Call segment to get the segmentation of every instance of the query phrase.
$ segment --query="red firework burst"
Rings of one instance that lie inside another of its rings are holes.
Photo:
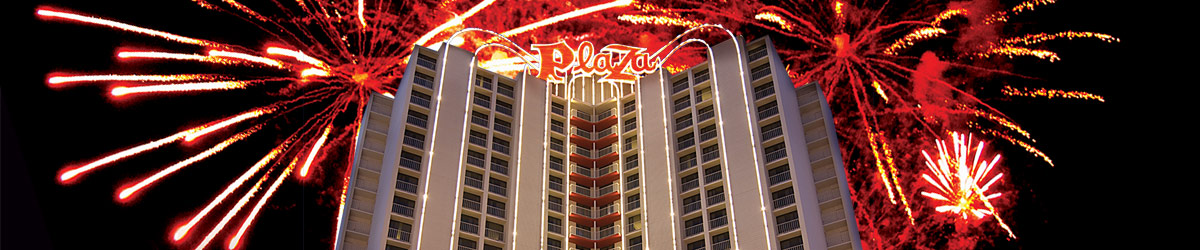
[[[118,50],[120,61],[197,62],[240,73],[74,75],[53,72],[46,82],[55,89],[81,83],[111,83],[111,98],[145,98],[167,94],[244,90],[277,93],[281,100],[114,153],[82,165],[65,167],[58,179],[66,185],[117,161],[180,141],[189,142],[209,135],[232,134],[208,149],[119,189],[118,200],[125,203],[162,179],[262,130],[268,124],[299,116],[305,122],[232,182],[199,212],[170,233],[175,241],[187,243],[190,230],[201,224],[214,224],[206,215],[221,206],[228,210],[196,247],[203,248],[253,199],[258,200],[225,246],[235,248],[254,218],[287,176],[309,178],[314,168],[335,167],[322,172],[344,173],[349,163],[321,163],[322,155],[347,153],[330,150],[333,143],[352,144],[362,106],[370,92],[392,94],[413,45],[431,46],[447,42],[470,50],[478,46],[464,41],[491,39],[468,33],[461,39],[446,41],[453,33],[471,26],[496,31],[520,44],[588,40],[598,44],[615,43],[651,48],[661,47],[681,30],[712,22],[746,35],[772,35],[795,84],[821,83],[833,108],[848,169],[864,243],[879,249],[928,244],[910,236],[928,231],[935,223],[916,223],[923,204],[908,204],[917,174],[918,157],[904,153],[924,149],[938,131],[968,128],[1020,147],[1051,165],[1050,158],[1033,146],[1032,136],[1001,112],[975,96],[977,76],[947,75],[948,70],[967,71],[971,74],[1023,78],[991,63],[1014,57],[1034,57],[1053,62],[1062,59],[1042,43],[1054,39],[1091,38],[1111,43],[1119,40],[1101,33],[1065,31],[1002,37],[997,31],[1015,16],[1055,1],[1039,0],[1017,3],[1008,8],[988,0],[959,2],[921,1],[903,6],[885,1],[798,1],[770,4],[748,1],[555,1],[539,3],[512,0],[440,1],[337,0],[333,1],[195,1],[200,7],[234,14],[261,28],[270,38],[262,50],[204,40],[50,8],[39,8],[38,15],[46,19],[101,26],[159,38],[194,48],[182,51]],[[1103,101],[1102,97],[1086,92],[1019,86],[1004,86],[1003,95],[1018,97],[1071,98]],[[480,54],[484,68],[516,74],[522,59],[506,52],[490,50]],[[684,48],[664,67],[674,72],[704,61],[702,50]],[[234,192],[245,192],[233,206],[224,205]],[[319,107],[317,114],[298,114],[298,108]],[[338,117],[354,117],[354,122],[338,122]],[[341,175],[338,190],[345,190],[345,177]],[[886,196],[892,205],[877,202]]]

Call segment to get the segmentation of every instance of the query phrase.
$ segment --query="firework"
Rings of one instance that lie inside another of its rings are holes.
[[[1005,230],[1010,238],[1016,238],[1012,231],[1001,218],[991,200],[1001,197],[1003,193],[991,191],[992,187],[1005,175],[998,170],[993,171],[1001,157],[998,153],[989,161],[985,159],[981,162],[981,157],[985,148],[985,143],[981,141],[973,146],[973,136],[956,132],[949,133],[952,143],[949,147],[944,140],[937,140],[936,161],[926,150],[922,152],[928,172],[922,175],[922,179],[935,188],[934,192],[921,192],[921,195],[931,199],[940,204],[934,208],[937,212],[958,214],[963,220],[972,219],[981,219],[989,215],[993,217],[999,226]]]

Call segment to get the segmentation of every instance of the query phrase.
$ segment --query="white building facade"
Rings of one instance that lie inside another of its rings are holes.
[[[344,205],[339,220],[335,249],[550,249],[862,249],[829,107],[816,83],[794,88],[769,38],[745,42],[739,37],[712,46],[709,61],[673,75],[663,70],[640,77],[634,85],[596,82],[597,76],[575,76],[563,84],[551,83],[523,73],[512,79],[477,67],[472,52],[445,44],[438,50],[416,47],[394,98],[375,95],[364,113]]]

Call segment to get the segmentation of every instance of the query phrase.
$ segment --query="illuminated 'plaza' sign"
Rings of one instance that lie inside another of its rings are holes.
[[[607,45],[597,51],[591,42],[583,41],[576,48],[572,48],[563,41],[551,44],[534,44],[532,49],[540,54],[540,69],[529,74],[537,74],[537,77],[552,82],[565,82],[571,75],[590,74],[601,75],[600,82],[634,83],[638,74],[644,74],[652,72],[658,67],[659,61],[647,53],[645,48],[614,44]]]

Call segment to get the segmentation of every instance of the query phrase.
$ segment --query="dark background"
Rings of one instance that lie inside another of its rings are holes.
[[[85,84],[57,90],[46,87],[45,78],[48,72],[100,73],[171,72],[175,69],[146,64],[115,63],[117,47],[173,49],[158,39],[86,25],[40,20],[33,14],[39,5],[95,15],[187,36],[253,47],[261,47],[261,31],[232,16],[199,8],[190,1],[27,1],[3,6],[13,29],[6,33],[5,73],[0,83],[0,117],[2,160],[0,249],[73,249],[92,248],[173,249],[168,232],[207,203],[227,183],[269,149],[272,136],[260,134],[217,155],[189,167],[143,192],[138,201],[126,204],[115,201],[116,188],[205,148],[170,146],[99,169],[70,186],[56,183],[57,172],[66,164],[82,162],[262,104],[261,96],[250,93],[214,93],[138,98],[133,102],[110,100],[101,84]],[[1156,164],[1157,140],[1185,140],[1172,121],[1149,121],[1160,113],[1175,113],[1187,99],[1176,99],[1166,69],[1154,66],[1171,45],[1154,43],[1162,35],[1146,36],[1148,19],[1157,14],[1137,11],[1128,4],[1090,1],[1067,1],[1039,10],[1047,19],[1037,24],[1042,31],[1072,30],[1105,32],[1121,38],[1121,43],[1108,44],[1089,40],[1056,43],[1052,47],[1064,60],[1057,62],[1017,61],[1014,71],[1045,79],[1049,87],[1087,91],[1104,96],[1107,103],[1068,100],[1003,102],[995,105],[1038,138],[1038,147],[1053,158],[1057,166],[1034,165],[1012,168],[1012,175],[1025,185],[1011,224],[1020,239],[999,246],[1031,249],[1133,246],[1149,247],[1158,242],[1130,236],[1154,230],[1141,222],[1154,215],[1139,213],[1140,207],[1158,203],[1152,193],[1162,192],[1141,183],[1180,166]],[[332,216],[320,195],[321,185],[285,183],[251,228],[246,243],[250,249],[328,249],[332,235]],[[205,226],[198,226],[189,237],[203,237]],[[1005,152],[1010,159],[1022,152],[1010,149]],[[225,230],[236,230],[236,219]],[[215,240],[210,248],[224,246]]]

